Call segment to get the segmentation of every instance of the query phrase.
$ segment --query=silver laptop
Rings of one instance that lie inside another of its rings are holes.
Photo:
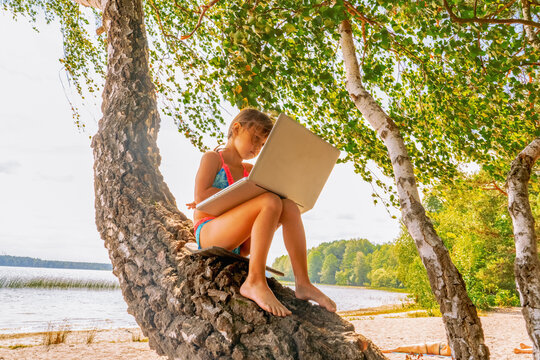
[[[280,114],[249,176],[238,181],[198,204],[197,209],[212,215],[217,216],[238,205],[267,191],[273,192],[281,197],[294,201],[299,207],[302,213],[313,207],[339,156],[340,151],[289,117],[284,114]]]

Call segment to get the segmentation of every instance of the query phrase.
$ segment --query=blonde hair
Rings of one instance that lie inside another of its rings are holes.
[[[227,137],[229,139],[234,135],[233,126],[235,123],[239,123],[246,130],[256,127],[256,132],[257,130],[262,137],[267,137],[272,129],[275,121],[266,114],[258,110],[250,108],[246,108],[241,110],[238,115],[234,118],[229,126]],[[217,151],[225,145],[220,142],[213,151]]]

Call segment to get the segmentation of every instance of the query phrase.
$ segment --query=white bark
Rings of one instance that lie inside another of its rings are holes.
[[[427,270],[432,290],[440,306],[449,342],[453,356],[457,359],[489,359],[489,351],[485,345],[482,328],[474,306],[467,295],[463,279],[451,261],[448,252],[443,243],[436,233],[430,220],[426,215],[420,200],[416,183],[412,164],[399,130],[395,124],[363,86],[350,24],[346,19],[340,26],[341,44],[346,74],[346,87],[353,101],[364,117],[372,126],[383,141],[388,150],[392,164],[401,206],[402,218],[415,242],[421,258]]]
[[[535,231],[535,222],[529,202],[528,185],[533,164],[540,158],[540,138],[536,138],[522,151],[512,163],[511,169],[507,179],[508,189],[508,208],[513,222],[516,251],[515,269],[516,283],[528,332],[533,344],[534,359],[540,360],[540,263],[537,250],[537,237]]]
[[[540,40],[536,34],[535,32],[535,28],[531,26],[528,25],[524,25],[525,33],[529,42],[532,46],[538,50],[540,50]],[[532,19],[531,17],[530,4],[529,0],[521,0],[522,5],[522,9],[523,19],[531,21]]]

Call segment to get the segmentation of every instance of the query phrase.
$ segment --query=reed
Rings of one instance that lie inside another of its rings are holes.
[[[141,332],[136,330],[135,332],[131,332],[132,342],[147,342],[150,340],[147,338],[142,336]]]
[[[92,329],[86,333],[86,344],[90,344],[94,342],[97,333],[97,329],[95,328]]]
[[[65,324],[61,325],[58,329],[54,329],[54,326],[49,322],[48,330],[44,333],[43,338],[43,344],[47,346],[65,343],[67,337],[71,332],[69,325]]]
[[[113,290],[121,288],[118,283],[119,282],[106,280],[86,280],[45,277],[25,278],[0,276],[0,288],[36,288],[59,289],[73,289],[80,288],[98,290]]]

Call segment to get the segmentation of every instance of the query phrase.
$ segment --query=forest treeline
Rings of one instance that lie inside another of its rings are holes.
[[[79,262],[60,261],[44,260],[38,258],[0,255],[0,266],[29,267],[55,268],[70,269],[104,270],[112,270],[112,264],[99,263]]]
[[[394,244],[374,244],[366,239],[351,239],[323,243],[318,246],[308,250],[308,269],[310,280],[315,283],[360,286],[403,288],[405,284],[398,278],[398,260]],[[285,273],[283,280],[294,281],[294,277],[288,254],[274,260],[273,267]]]
[[[423,201],[429,216],[450,253],[452,260],[464,278],[469,296],[477,307],[484,309],[495,306],[519,306],[519,298],[516,289],[513,269],[515,254],[511,220],[507,208],[507,198],[503,190],[481,173],[457,181],[452,187],[436,186],[426,192]],[[365,239],[355,239],[326,242],[308,250],[308,271],[312,282],[327,284],[401,288],[407,289],[418,304],[426,308],[434,308],[438,307],[429,285],[426,271],[419,256],[413,240],[403,226],[399,236],[390,243],[376,245]],[[281,256],[274,261],[273,267],[285,273],[284,280],[295,281],[288,256]],[[540,195],[535,189],[531,189],[530,199],[535,218],[540,217]]]

